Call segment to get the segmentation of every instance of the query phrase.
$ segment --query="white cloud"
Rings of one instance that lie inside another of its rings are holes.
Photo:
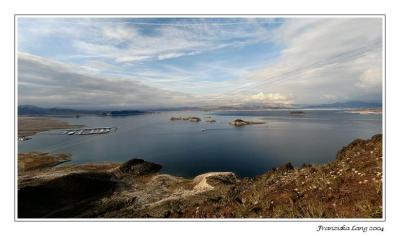
[[[380,100],[382,84],[382,20],[378,18],[287,18],[275,28],[264,27],[267,20],[249,19],[241,24],[210,24],[199,19],[193,24],[182,25],[176,24],[159,25],[155,24],[148,27],[152,32],[143,32],[141,26],[120,21],[114,22],[87,19],[78,22],[46,21],[39,27],[24,27],[30,32],[22,31],[18,36],[24,46],[37,44],[44,35],[67,35],[78,53],[71,56],[85,60],[80,67],[26,54],[19,54],[19,80],[21,101],[70,105],[76,104],[83,106],[106,105],[115,106],[126,105],[157,106],[199,104],[223,104],[249,102],[286,104],[293,103],[320,103],[350,100]],[[263,66],[254,66],[231,64],[229,57],[219,62],[200,61],[188,68],[178,65],[160,68],[149,68],[142,70],[136,67],[131,71],[123,71],[128,65],[201,54],[227,47],[238,48],[261,42],[269,42],[282,48],[281,54]],[[213,76],[222,74],[231,79],[223,80],[215,80]],[[104,71],[116,73],[115,77],[100,75]]]
[[[131,27],[118,26],[117,28],[106,26],[105,29],[101,29],[99,36],[101,40],[93,42],[85,40],[76,40],[74,46],[81,52],[96,57],[108,58],[120,63],[145,61],[150,60],[161,60],[179,57],[189,55],[193,55],[200,52],[200,50],[208,50],[211,44],[195,38],[195,36],[187,33],[187,32],[174,28],[169,28],[168,30],[163,27],[156,36],[148,36],[138,33]],[[121,42],[124,46],[120,46]]]
[[[279,93],[268,93],[266,94],[262,92],[261,92],[259,93],[258,93],[249,97],[248,101],[252,102],[252,101],[256,102],[260,102],[266,104],[275,104],[273,103],[280,104],[290,104],[291,102],[287,97]]]
[[[139,33],[133,28],[127,28],[120,25],[116,26],[110,26],[108,25],[102,29],[102,34],[108,39],[117,40],[120,42],[122,41],[134,39],[136,37],[138,37]]]
[[[138,108],[161,107],[174,105],[179,106],[190,104],[192,101],[192,96],[182,93],[155,88],[145,85],[138,81],[133,79],[109,77],[101,76],[73,65],[63,63],[24,53],[18,53],[18,93],[19,104],[30,104],[44,106],[54,106],[92,108],[106,108],[125,107]]]
[[[381,73],[382,63],[382,20],[377,18],[336,18],[334,19],[290,19],[275,33],[276,42],[286,46],[279,59],[274,63],[268,65],[263,69],[255,71],[245,78],[236,82],[244,84],[249,81],[253,83],[252,88],[245,87],[234,90],[236,94],[257,90],[266,93],[292,94],[296,103],[322,103],[330,100],[324,95],[334,93],[336,97],[353,100],[380,100],[383,77]],[[369,90],[359,90],[368,86]]]
[[[264,26],[269,23],[274,24],[273,19],[262,19],[237,22],[217,24],[203,19],[196,19],[194,23],[183,19],[179,23],[163,24],[143,24],[117,19],[68,19],[58,18],[46,19],[36,18],[32,20],[25,20],[18,25],[21,29],[18,35],[20,44],[25,48],[29,46],[33,47],[42,39],[50,36],[63,37],[74,42],[73,46],[82,57],[101,57],[110,59],[121,63],[154,60],[160,60],[193,55],[226,47],[239,47],[271,39],[271,32],[260,24]],[[142,28],[151,29],[153,33],[144,33]]]
[[[361,88],[367,89],[370,88],[376,88],[381,86],[382,80],[382,69],[379,67],[373,67],[375,68],[370,68],[365,71],[361,75],[359,79],[359,81],[356,85]]]

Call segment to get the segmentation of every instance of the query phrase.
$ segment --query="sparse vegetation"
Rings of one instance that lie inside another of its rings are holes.
[[[19,200],[19,205],[28,206],[25,201],[31,193],[40,194],[43,188],[50,194],[58,195],[51,192],[55,183],[62,183],[77,179],[68,176],[75,173],[89,173],[88,175],[79,175],[80,182],[83,177],[85,182],[97,181],[97,176],[90,173],[107,173],[107,183],[113,188],[107,189],[107,193],[95,198],[87,192],[90,199],[79,198],[79,204],[74,203],[70,205],[64,201],[62,208],[55,211],[54,204],[49,206],[49,212],[46,211],[46,203],[39,201],[29,203],[29,208],[39,212],[35,217],[129,217],[218,218],[353,218],[382,218],[382,135],[375,135],[369,140],[357,139],[338,152],[336,160],[330,163],[318,166],[304,165],[300,168],[294,168],[290,163],[254,178],[241,179],[229,172],[203,174],[191,180],[164,174],[155,173],[161,166],[140,160],[134,160],[121,164],[101,164],[67,165],[45,168],[38,172],[24,171],[19,177],[19,188],[25,192],[25,198]],[[37,158],[39,154],[34,154],[31,158]],[[74,188],[75,184],[69,184],[70,188]],[[104,181],[103,175],[98,181]],[[56,212],[55,216],[48,213]],[[35,200],[41,198],[35,195]],[[24,191],[28,187],[32,189]]]
[[[70,161],[71,159],[70,155],[65,154],[51,155],[49,153],[45,153],[31,152],[32,153],[22,154],[18,154],[18,169],[19,173],[21,173],[38,170],[58,165],[62,163]]]

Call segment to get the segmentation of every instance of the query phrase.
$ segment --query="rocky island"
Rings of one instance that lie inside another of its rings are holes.
[[[265,122],[257,121],[247,121],[240,119],[236,119],[232,121],[228,124],[238,127],[246,125],[257,124],[265,124]]]
[[[382,114],[382,108],[370,108],[366,109],[355,109],[344,111],[347,113],[353,113],[361,115],[365,115],[378,114]]]
[[[305,112],[303,111],[290,111],[289,114],[292,115],[296,115],[300,116],[305,115]]]
[[[230,172],[218,172],[206,173],[191,179],[158,173],[160,165],[139,159],[133,159],[124,163],[70,164],[56,165],[70,159],[65,156],[56,156],[52,158],[50,154],[27,153],[18,155],[18,218],[95,218],[99,217],[116,218],[269,218],[382,218],[382,135],[376,135],[368,140],[357,139],[339,151],[335,160],[330,163],[316,166],[306,165],[296,168],[289,163],[253,178],[241,178]]]
[[[202,120],[198,117],[194,117],[190,116],[188,117],[171,117],[170,120],[173,121],[181,120],[186,121],[195,122],[199,122]]]

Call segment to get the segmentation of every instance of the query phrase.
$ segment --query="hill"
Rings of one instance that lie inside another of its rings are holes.
[[[18,115],[21,116],[76,116],[87,115],[110,116],[119,116],[138,115],[147,113],[149,112],[137,110],[82,110],[78,109],[56,108],[44,108],[36,106],[30,105],[18,105]]]
[[[329,164],[315,166],[305,165],[300,168],[294,168],[290,163],[254,178],[240,178],[230,172],[216,172],[206,173],[190,179],[157,173],[162,166],[139,159],[134,159],[123,164],[109,163],[52,166],[50,154],[19,154],[18,199],[18,217],[31,217],[96,218],[100,217],[113,218],[382,218],[382,135],[376,135],[368,140],[357,139],[339,151],[335,160]],[[30,164],[31,169],[20,169],[22,161]],[[54,164],[60,163],[60,156],[54,156]],[[36,158],[46,156],[46,163]],[[39,161],[37,165],[32,162]]]
[[[370,102],[354,101],[351,101],[347,102],[339,102],[326,104],[308,105],[304,105],[303,108],[336,108],[340,109],[349,108],[382,108],[382,103],[380,102]]]

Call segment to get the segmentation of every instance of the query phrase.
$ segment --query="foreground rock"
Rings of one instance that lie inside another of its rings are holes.
[[[157,172],[161,169],[161,165],[160,165],[153,163],[145,162],[144,160],[140,159],[133,159],[123,164],[119,167],[119,171],[126,174],[134,176],[138,176],[156,173]]]
[[[42,183],[36,186],[28,186],[21,188],[18,192],[18,216],[25,218],[59,217],[63,218],[68,217],[73,217],[92,208],[92,203],[101,198],[111,194],[114,189],[117,185],[117,181],[112,180],[112,175],[108,173],[85,172],[87,173],[74,173],[48,181]]]
[[[338,152],[336,160],[330,163],[318,166],[304,165],[300,168],[295,168],[289,163],[254,178],[240,179],[232,172],[215,172],[203,174],[191,179],[156,173],[162,167],[157,164],[138,159],[134,159],[122,164],[103,164],[58,166],[43,169],[34,176],[29,176],[29,171],[25,172],[25,176],[19,176],[18,209],[19,217],[82,217],[149,218],[153,217],[194,218],[323,218],[382,218],[382,135],[376,135],[368,140],[355,140]]]
[[[228,124],[238,127],[246,125],[257,124],[265,124],[265,122],[257,121],[247,121],[240,119],[236,119],[232,121]]]

